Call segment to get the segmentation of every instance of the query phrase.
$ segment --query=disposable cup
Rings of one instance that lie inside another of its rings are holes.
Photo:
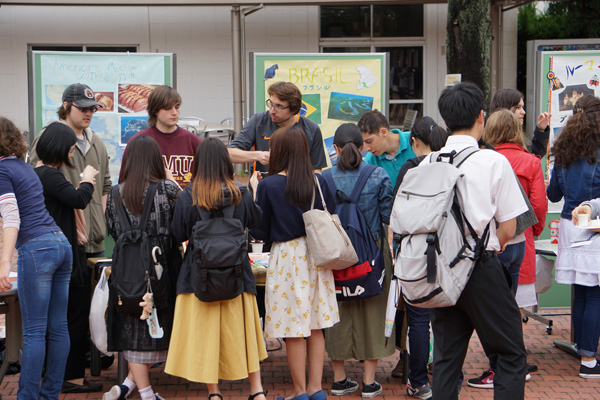
[[[588,227],[589,223],[589,215],[587,214],[579,214],[578,217],[578,226],[581,227]]]
[[[263,249],[263,243],[261,242],[253,242],[252,244],[251,242],[252,252],[255,253],[262,253]]]

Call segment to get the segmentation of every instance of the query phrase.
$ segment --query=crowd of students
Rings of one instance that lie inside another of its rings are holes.
[[[130,224],[148,233],[152,245],[160,248],[161,275],[167,284],[158,317],[163,336],[154,336],[143,319],[120,311],[113,296],[109,302],[107,316],[108,350],[122,351],[130,369],[127,377],[104,394],[103,400],[119,400],[131,396],[136,387],[142,400],[163,399],[151,387],[149,368],[164,361],[166,373],[207,384],[209,400],[223,400],[218,381],[249,378],[249,400],[265,400],[267,393],[261,384],[260,362],[267,357],[264,338],[284,338],[293,394],[277,400],[324,400],[328,397],[322,385],[325,354],[331,358],[335,377],[329,394],[339,396],[362,389],[362,397],[373,398],[383,391],[375,376],[378,360],[394,354],[395,344],[384,337],[386,305],[393,272],[392,253],[386,235],[395,196],[407,171],[429,161],[430,152],[459,152],[472,146],[480,150],[464,161],[458,195],[465,216],[479,237],[489,228],[489,239],[456,306],[428,310],[405,304],[411,355],[407,394],[418,399],[457,399],[462,379],[461,368],[473,330],[478,333],[491,366],[479,377],[466,380],[471,387],[493,388],[496,399],[523,399],[525,382],[535,366],[527,364],[519,309],[536,304],[534,242],[545,224],[547,201],[565,200],[561,218],[556,281],[574,285],[573,319],[576,344],[581,358],[580,377],[600,378],[600,367],[595,360],[600,332],[600,281],[595,256],[596,242],[585,248],[570,248],[580,214],[599,215],[600,205],[600,100],[590,95],[578,99],[568,123],[550,151],[555,166],[546,192],[540,159],[546,153],[550,114],[541,114],[531,146],[523,133],[523,96],[514,89],[497,92],[487,121],[483,92],[474,84],[460,83],[443,91],[437,104],[448,132],[428,116],[418,120],[411,132],[392,131],[384,115],[375,110],[364,114],[357,124],[342,124],[332,136],[338,163],[331,168],[332,188],[320,174],[323,165],[322,132],[299,116],[298,89],[286,82],[269,88],[268,113],[260,116],[269,127],[268,152],[243,150],[255,139],[246,130],[244,146],[227,149],[220,140],[208,138],[201,142],[177,126],[181,97],[171,88],[159,86],[149,98],[150,129],[134,136],[127,146],[118,184],[111,189],[104,172],[84,163],[79,173],[72,173],[76,148],[85,155],[92,139],[63,121],[49,124],[35,143],[35,169],[23,162],[27,152],[21,133],[7,118],[0,118],[0,206],[4,235],[0,269],[0,291],[10,289],[9,273],[14,248],[18,250],[18,289],[23,319],[24,344],[18,399],[58,399],[59,392],[100,391],[103,385],[86,381],[79,357],[87,324],[86,305],[76,304],[89,295],[85,245],[87,241],[85,219],[76,210],[85,210],[97,191],[104,201],[107,231],[116,241],[126,229],[120,218],[123,209]],[[385,259],[383,293],[370,298],[337,302],[333,271],[316,266],[308,247],[302,214],[311,208],[336,210],[336,190],[350,195],[366,163],[377,165],[361,191],[357,205]],[[196,250],[195,226],[209,214],[226,212],[254,237],[271,244],[265,288],[264,330],[261,324],[256,285],[247,256],[242,265],[242,292],[229,300],[202,302],[193,286]],[[77,83],[65,91],[63,113],[76,108],[85,116],[94,113],[93,91]],[[269,171],[264,178],[257,170],[250,189],[234,181],[232,160],[246,163],[254,158]],[[165,168],[164,159],[169,151],[184,151],[193,161],[191,170],[176,177]],[[346,373],[345,362],[363,360],[362,386]],[[434,333],[432,386],[427,373],[430,322]],[[40,383],[44,359],[48,367]],[[169,134],[179,135],[177,147]],[[185,253],[180,243],[189,241]],[[302,127],[310,127],[310,138]]]

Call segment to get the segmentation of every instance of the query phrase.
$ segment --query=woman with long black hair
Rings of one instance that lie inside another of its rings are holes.
[[[294,388],[290,400],[324,400],[326,396],[322,389],[322,378],[325,353],[325,345],[322,329],[330,327],[340,320],[332,270],[317,268],[307,247],[305,227],[302,214],[310,209],[314,201],[314,207],[322,210],[323,206],[316,183],[320,185],[329,212],[335,211],[335,200],[330,188],[321,176],[313,172],[305,133],[297,125],[278,129],[270,139],[269,175],[260,181],[257,190],[257,202],[263,211],[263,219],[259,228],[252,232],[253,237],[273,242],[271,249],[265,291],[265,333],[267,337],[285,338],[288,362]],[[308,381],[306,378],[308,360]]]
[[[107,323],[108,331],[108,351],[122,351],[130,372],[122,384],[116,385],[103,395],[103,400],[112,400],[123,399],[131,394],[137,385],[142,400],[163,399],[151,389],[148,371],[153,364],[166,361],[173,321],[175,296],[174,292],[181,261],[179,246],[171,234],[170,225],[173,218],[175,203],[180,190],[176,183],[167,179],[160,148],[153,138],[146,136],[132,138],[128,145],[128,157],[122,168],[122,179],[117,187],[119,198],[115,197],[115,187],[110,191],[107,200],[106,219],[108,232],[116,241],[125,230],[124,223],[120,221],[118,207],[123,207],[131,226],[146,232],[153,247],[158,246],[161,252],[154,253],[163,269],[159,277],[167,291],[161,291],[163,297],[160,301],[161,306],[157,313],[159,324],[164,331],[162,338],[156,338],[151,335],[147,321],[140,319],[140,316],[118,311],[112,299],[109,303]],[[145,199],[151,184],[156,184],[156,189],[150,205],[150,216],[145,227],[139,226],[144,210]],[[160,300],[155,298],[155,305]]]

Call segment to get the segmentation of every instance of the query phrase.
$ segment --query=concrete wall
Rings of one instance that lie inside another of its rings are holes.
[[[212,124],[233,116],[232,97],[231,9],[227,7],[54,7],[1,6],[0,12],[0,114],[11,119],[23,130],[28,130],[27,52],[30,45],[137,45],[140,52],[172,52],[177,54],[177,88],[183,97],[182,116],[200,116]],[[319,7],[298,6],[286,7],[268,6],[246,17],[246,50],[257,52],[319,52]],[[446,44],[446,4],[425,5],[425,38],[408,41],[388,41],[385,45],[409,45],[422,44],[424,48],[424,114],[437,117],[437,99],[443,87],[446,70],[445,54]],[[504,39],[505,47],[510,50],[510,39]],[[502,70],[510,72],[509,66]]]

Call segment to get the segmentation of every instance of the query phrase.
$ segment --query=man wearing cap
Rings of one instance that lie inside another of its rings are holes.
[[[304,131],[307,137],[311,161],[314,169],[319,170],[327,166],[321,130],[316,123],[298,114],[302,106],[302,94],[295,84],[287,82],[278,82],[271,85],[268,89],[269,98],[266,103],[269,110],[254,115],[229,146],[229,153],[233,163],[241,163],[256,162],[255,170],[266,171],[269,159],[269,140],[272,134],[279,128],[292,126],[296,124]]]
[[[80,262],[83,267],[81,271],[73,271],[69,289],[69,299],[67,317],[71,345],[64,377],[63,393],[81,393],[102,391],[102,384],[89,382],[85,378],[86,354],[89,349],[88,333],[91,291],[91,270],[87,267],[86,258],[104,256],[104,240],[106,228],[104,216],[107,195],[111,185],[109,169],[109,158],[104,143],[89,127],[98,104],[94,98],[94,91],[88,86],[77,82],[67,87],[62,96],[63,103],[57,111],[60,121],[71,127],[76,135],[77,141],[72,162],[74,169],[63,166],[58,169],[75,185],[81,180],[80,175],[86,166],[90,165],[99,171],[91,202],[82,212],[76,209],[76,215]],[[31,146],[29,162],[34,168],[39,159],[35,150],[39,135]]]

